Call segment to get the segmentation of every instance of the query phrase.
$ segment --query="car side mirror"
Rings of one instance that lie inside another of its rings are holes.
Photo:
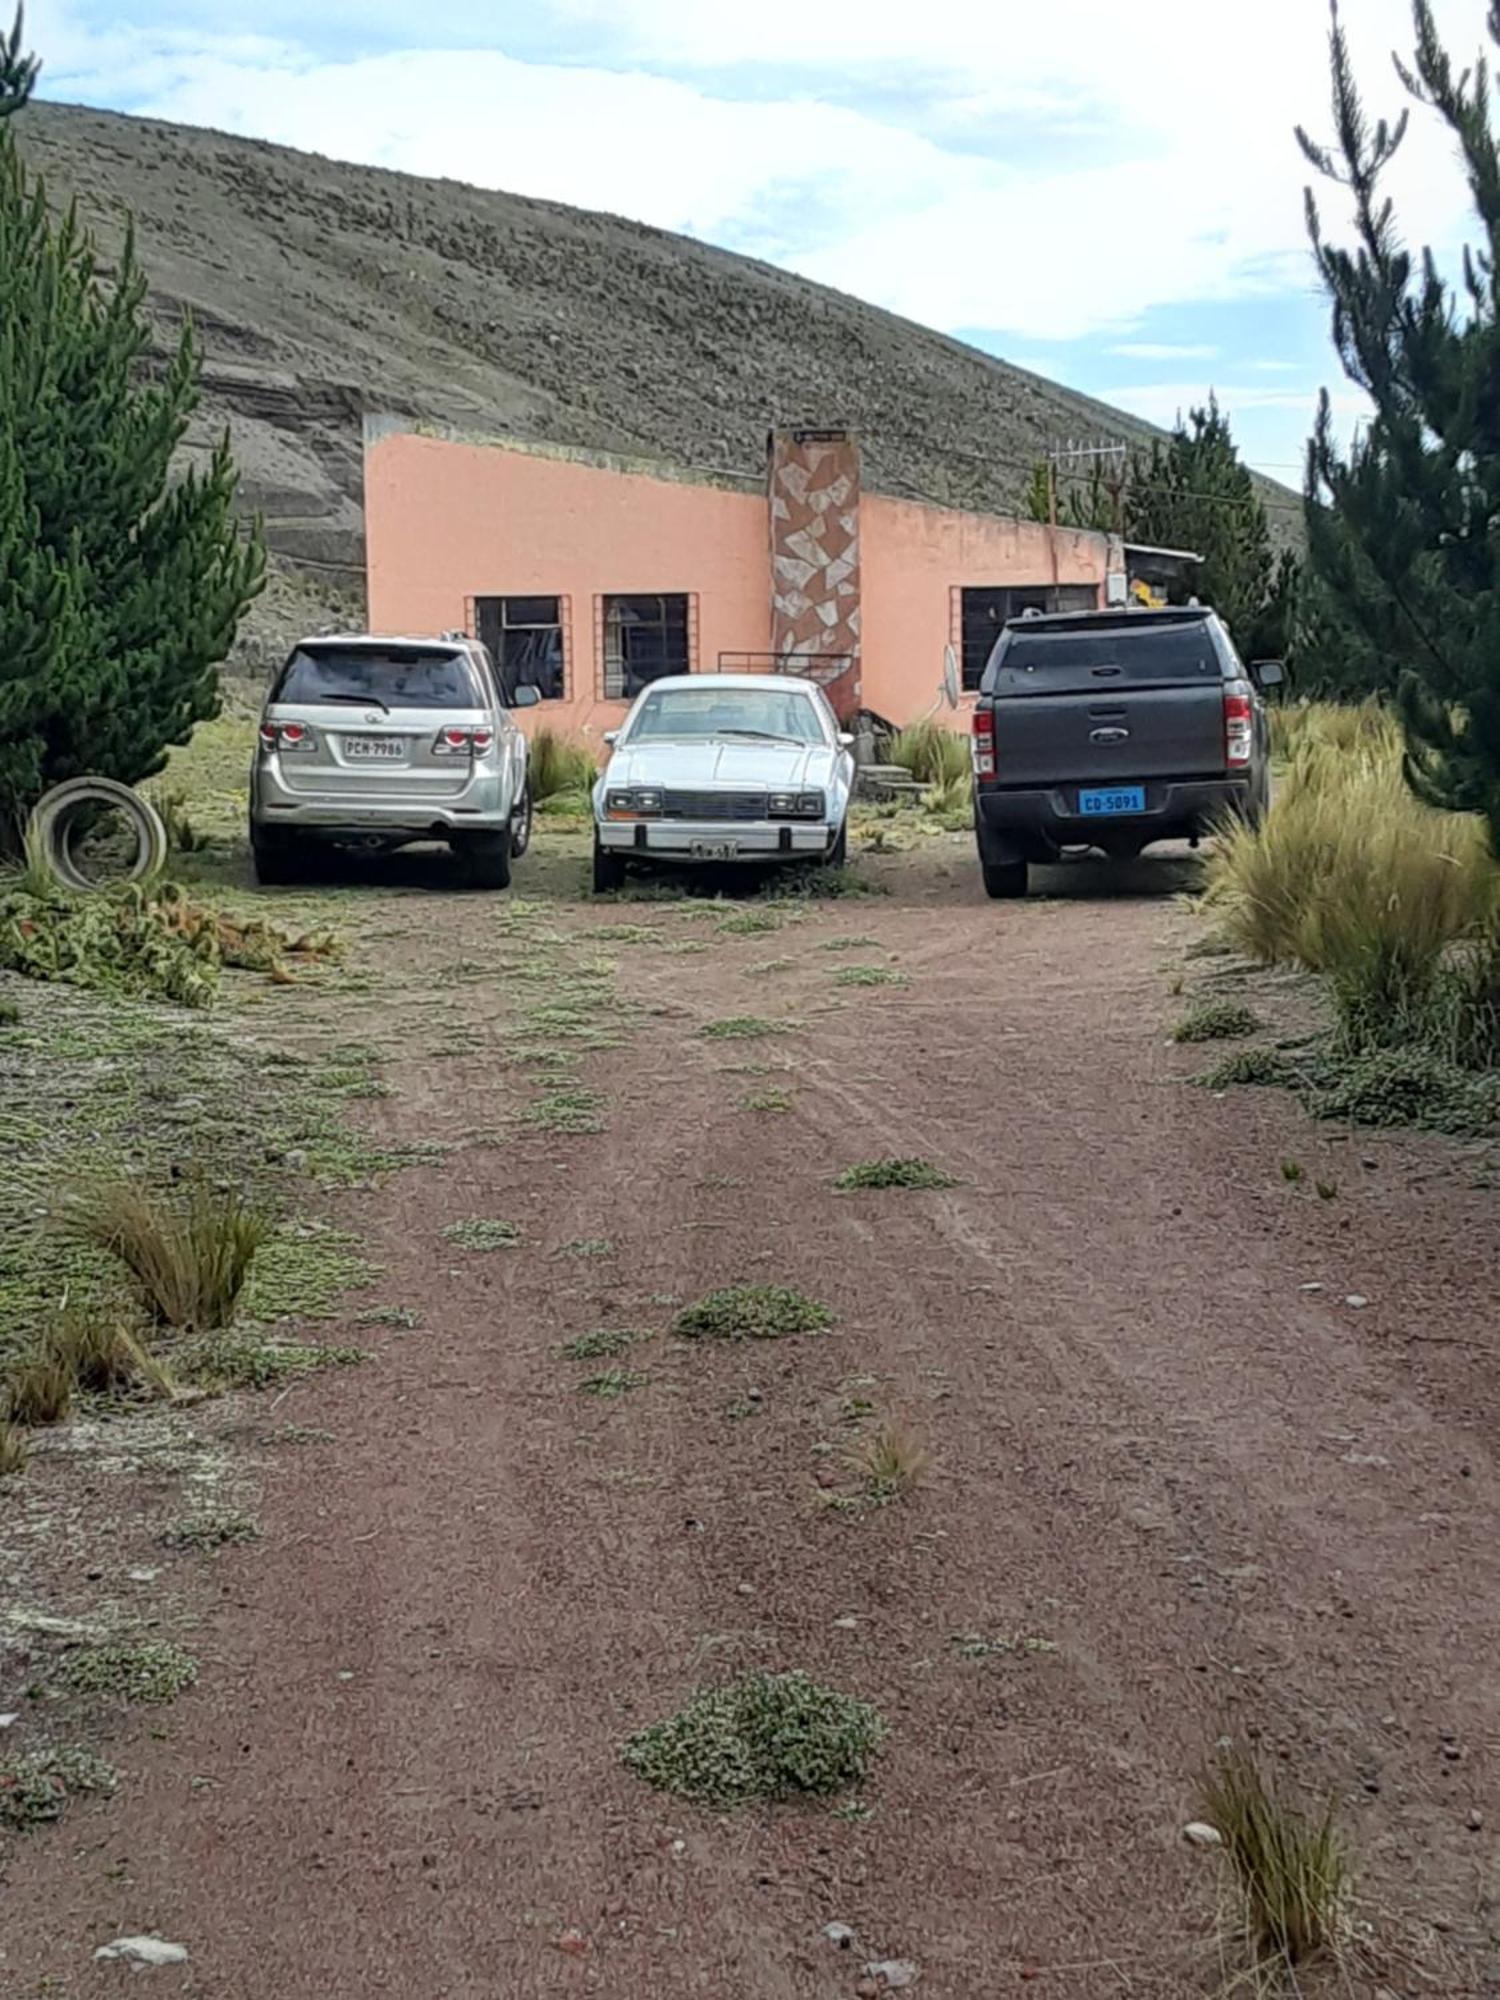
[[[854,734],[841,730],[838,734],[838,741],[841,747],[848,749],[853,747],[856,741]]]
[[[541,697],[540,689],[531,684],[520,684],[513,691],[511,697],[511,705],[516,708],[528,708],[539,704]]]
[[[1251,672],[1262,689],[1283,685],[1286,678],[1284,664],[1274,659],[1252,663]]]
[[[620,732],[616,729],[603,732],[602,741],[606,747],[613,748],[618,740]]]

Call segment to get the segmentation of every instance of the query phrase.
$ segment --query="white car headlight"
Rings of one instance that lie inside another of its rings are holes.
[[[605,812],[611,816],[638,817],[659,814],[662,808],[662,794],[659,788],[611,788],[606,791]]]
[[[821,791],[811,792],[777,792],[769,795],[767,809],[771,818],[817,818],[822,816],[825,810],[825,798]]]

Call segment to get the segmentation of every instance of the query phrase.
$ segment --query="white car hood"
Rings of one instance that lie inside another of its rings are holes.
[[[829,746],[720,739],[697,742],[664,741],[621,746],[612,757],[604,775],[605,787],[650,786],[685,789],[780,790],[828,789],[833,781],[835,753]]]

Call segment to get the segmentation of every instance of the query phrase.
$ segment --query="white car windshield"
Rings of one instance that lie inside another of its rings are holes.
[[[647,696],[629,730],[629,740],[634,743],[658,740],[698,741],[721,737],[794,742],[800,744],[825,744],[827,739],[822,720],[812,700],[802,692],[769,685],[765,688],[660,689]]]

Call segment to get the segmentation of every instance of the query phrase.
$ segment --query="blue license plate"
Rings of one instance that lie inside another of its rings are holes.
[[[1143,786],[1119,786],[1107,788],[1081,788],[1078,795],[1078,811],[1083,816],[1105,816],[1142,813],[1146,810],[1145,790]]]

